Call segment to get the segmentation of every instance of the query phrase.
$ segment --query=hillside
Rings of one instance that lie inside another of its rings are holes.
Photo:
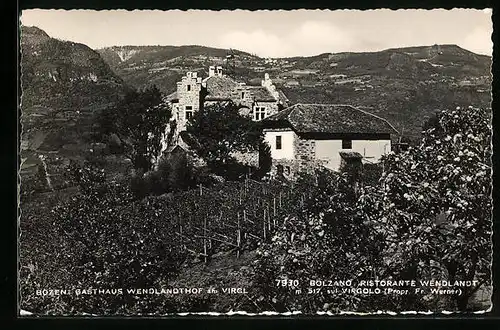
[[[491,57],[475,54],[455,45],[436,45],[389,49],[379,52],[363,53],[327,53],[309,57],[265,59],[235,50],[231,66],[226,65],[225,58],[231,51],[197,46],[114,47],[98,50],[114,71],[128,83],[136,88],[155,83],[165,94],[175,90],[176,83],[187,70],[196,71],[203,76],[207,76],[208,65],[219,64],[225,65],[227,73],[237,79],[251,83],[258,83],[265,72],[269,72],[276,85],[280,87],[292,102],[315,103],[343,103],[359,106],[388,119],[406,136],[417,138],[420,134],[422,122],[438,109],[451,108],[472,104],[489,108],[491,100]]]
[[[21,151],[23,180],[35,173],[42,162],[38,156],[43,156],[53,184],[57,186],[60,172],[69,159],[79,158],[91,151],[96,124],[95,117],[100,111],[117,101],[127,88],[122,79],[115,74],[97,52],[82,44],[54,39],[38,28],[23,26],[21,32],[21,82],[22,86],[21,109],[22,134],[21,139]]]
[[[229,50],[199,46],[116,46],[97,50],[114,71],[129,84],[134,87],[139,88],[144,87],[150,84],[155,84],[159,87],[161,91],[168,94],[175,90],[176,82],[184,75],[187,70],[202,72],[206,71],[204,75],[208,75],[208,66],[215,64],[223,64],[226,57],[230,52]],[[257,58],[247,53],[239,51],[234,51],[233,53],[237,59],[237,66],[243,68],[250,66]]]

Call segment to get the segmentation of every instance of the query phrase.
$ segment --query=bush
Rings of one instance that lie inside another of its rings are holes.
[[[324,287],[321,293],[311,294],[308,280],[351,280],[372,278],[378,267],[377,255],[379,247],[378,238],[372,234],[362,218],[357,216],[356,199],[352,186],[346,176],[326,170],[319,170],[314,175],[302,174],[296,186],[296,208],[285,219],[286,225],[276,232],[271,243],[261,245],[257,250],[258,256],[255,268],[254,290],[260,293],[259,306],[262,310],[275,310],[279,312],[299,310],[305,313],[315,313],[319,311],[330,311],[337,312],[342,310],[361,311],[369,306],[367,300],[355,294],[339,292],[333,295],[327,293]],[[290,288],[282,288],[276,285],[276,279],[300,281],[298,287]],[[294,289],[302,289],[302,294],[298,295],[294,293]]]
[[[195,171],[189,163],[185,154],[180,153],[176,154],[168,154],[160,158],[157,169],[144,173],[140,170],[135,173],[131,180],[131,189],[135,197],[139,199],[149,195],[160,195],[166,193],[184,190],[188,189],[196,185],[199,182],[194,173]],[[201,180],[206,180],[202,176]]]
[[[491,193],[492,189],[491,174],[491,130],[490,115],[486,110],[471,107],[440,112],[424,134],[420,145],[402,154],[388,156],[384,163],[385,170],[378,191],[371,191],[369,212],[375,220],[374,229],[385,237],[386,247],[383,254],[387,264],[386,274],[398,277],[420,278],[433,277],[433,270],[439,270],[441,278],[449,280],[478,280],[478,286],[464,288],[462,294],[454,297],[451,307],[466,311],[469,298],[484,284],[490,283],[491,247]]]
[[[137,170],[132,176],[130,182],[130,188],[133,195],[136,199],[141,199],[147,196],[151,191],[151,187],[150,187],[145,179],[144,174],[142,170]]]
[[[380,180],[382,176],[383,172],[383,166],[380,164],[364,164],[363,166],[362,173],[361,177],[363,185],[368,186],[376,186],[380,184]]]

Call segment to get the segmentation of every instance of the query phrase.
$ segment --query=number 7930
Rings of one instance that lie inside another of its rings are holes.
[[[276,286],[279,287],[295,287],[299,286],[299,282],[298,280],[284,279],[276,279]]]

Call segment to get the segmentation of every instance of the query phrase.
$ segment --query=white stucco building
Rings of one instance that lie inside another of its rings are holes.
[[[300,170],[301,167],[319,164],[333,170],[338,170],[342,162],[342,155],[360,155],[363,162],[377,163],[383,155],[391,152],[391,137],[399,132],[386,120],[375,115],[349,105],[317,104],[296,104],[263,120],[265,140],[270,146],[273,163],[273,171],[280,170],[287,172]]]

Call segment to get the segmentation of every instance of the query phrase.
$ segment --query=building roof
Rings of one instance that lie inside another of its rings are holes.
[[[204,98],[207,100],[230,100],[232,96],[232,90],[239,84],[230,78],[225,76],[219,77],[221,76],[212,76],[205,80],[206,88],[208,95]]]
[[[181,131],[179,134],[178,140],[177,140],[176,144],[171,146],[166,149],[166,152],[171,152],[177,148],[179,147],[185,151],[198,150],[202,147],[197,139],[197,138],[190,133],[186,131]]]
[[[269,102],[273,102],[277,101],[273,95],[271,94],[267,88],[260,86],[247,86],[254,100],[254,101]]]
[[[288,98],[284,93],[282,90],[278,89],[279,100],[283,105],[287,106],[289,102],[290,102]]]
[[[232,78],[227,76],[213,76],[202,79],[202,82],[206,92],[204,99],[207,101],[229,101],[240,95],[236,92],[240,90],[250,92],[254,101],[261,102],[274,102],[278,101],[286,106],[289,101],[285,94],[280,90],[276,90],[278,94],[277,99],[265,86],[252,86],[241,84]],[[167,102],[175,102],[179,101],[179,97],[176,91],[164,97]]]
[[[186,131],[183,131],[179,133],[179,140],[182,140],[183,143],[190,148],[195,149],[199,149],[202,147],[201,146],[198,140],[195,136],[190,133]]]
[[[165,153],[173,153],[182,151],[186,152],[190,150],[189,149],[182,145],[178,144],[170,146],[165,150]]]
[[[362,110],[350,105],[318,104],[303,104],[299,103],[285,109],[263,120],[263,124],[268,128],[279,126],[283,126],[290,127],[298,133],[319,133],[342,134],[389,134],[393,134],[398,132],[387,120]]]
[[[178,101],[178,95],[176,90],[175,92],[174,92],[170,94],[165,97],[166,101],[172,102],[174,101]]]

